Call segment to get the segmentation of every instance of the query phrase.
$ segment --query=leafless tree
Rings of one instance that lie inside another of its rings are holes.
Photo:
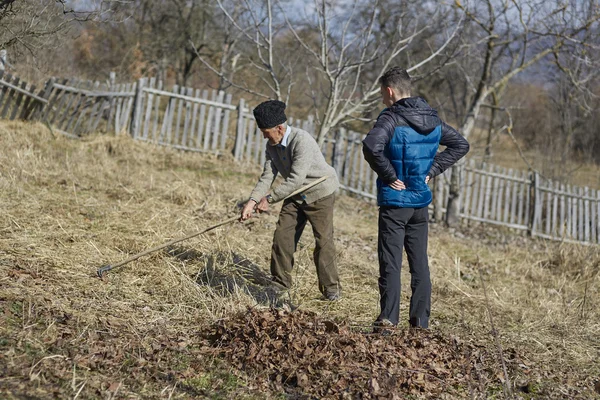
[[[593,28],[599,17],[596,2],[519,0],[499,1],[493,0],[466,2],[455,0],[455,7],[462,11],[467,19],[467,23],[477,28],[479,35],[462,36],[470,43],[465,43],[471,57],[476,57],[480,65],[478,76],[469,78],[472,84],[472,93],[468,109],[459,131],[467,138],[471,135],[482,108],[493,93],[499,94],[514,77],[553,54],[564,50],[566,44],[581,45],[579,35]],[[459,222],[460,202],[460,188],[462,181],[463,162],[453,168],[446,220],[449,225],[454,226]]]
[[[114,17],[112,7],[116,0],[103,0],[87,2],[85,8],[68,5],[66,0],[55,0],[51,1],[45,0],[0,0],[0,23],[3,27],[0,31],[0,49],[13,49],[17,52],[27,52],[34,54],[50,42],[55,40],[62,34],[69,31],[75,22],[92,21],[101,21]],[[118,3],[126,3],[130,0],[119,0]]]
[[[368,2],[360,0],[351,2],[316,0],[302,10],[281,0],[243,0],[247,10],[235,19],[230,11],[232,4],[217,0],[222,11],[243,36],[248,45],[243,59],[256,73],[265,90],[250,86],[245,82],[231,80],[230,84],[262,98],[273,98],[289,101],[293,86],[297,84],[299,95],[310,97],[318,126],[317,139],[321,145],[334,127],[361,118],[380,101],[378,77],[394,63],[401,62],[410,71],[422,70],[427,64],[443,63],[449,45],[458,35],[460,24],[449,27],[435,22],[443,21],[443,13],[449,10],[430,10],[427,16],[417,17],[413,5],[403,1]],[[432,25],[447,27],[429,43],[428,51],[422,52],[420,58],[412,59],[406,54],[417,39],[426,36]],[[385,13],[385,27],[382,23],[385,8],[392,2],[397,12]],[[225,78],[209,61],[202,57],[202,61],[216,73]]]

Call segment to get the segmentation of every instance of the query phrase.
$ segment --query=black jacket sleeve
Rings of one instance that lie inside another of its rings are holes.
[[[384,111],[379,117],[376,123],[363,141],[363,152],[364,158],[382,181],[389,184],[397,180],[397,174],[392,164],[385,154],[385,150],[395,129],[395,122],[393,116]]]
[[[445,150],[436,154],[429,173],[430,178],[433,178],[442,173],[453,165],[468,153],[470,146],[466,139],[458,132],[453,128],[445,123],[442,123],[442,130],[440,142],[440,145],[446,146]]]

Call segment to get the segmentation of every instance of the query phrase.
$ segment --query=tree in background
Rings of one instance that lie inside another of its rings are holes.
[[[418,6],[407,1],[370,1],[356,0],[351,2],[316,0],[311,4],[300,5],[296,2],[285,2],[281,0],[243,0],[243,10],[234,17],[234,3],[217,0],[221,10],[239,32],[245,43],[240,46],[240,62],[249,66],[263,83],[263,92],[246,84],[240,79],[229,79],[231,85],[260,97],[290,101],[292,93],[310,100],[318,127],[317,142],[322,145],[334,127],[359,119],[372,110],[380,101],[378,78],[387,68],[398,62],[410,71],[422,70],[429,64],[439,66],[448,60],[445,53],[460,30],[460,23],[451,25],[445,16],[450,9],[436,6],[434,2],[422,2]],[[430,45],[415,58],[408,55],[415,43],[426,43]],[[200,60],[222,79],[227,78],[203,56],[199,55]]]
[[[593,29],[600,16],[594,2],[572,2],[568,5],[561,1],[514,0],[501,2],[490,0],[463,3],[456,0],[455,7],[462,11],[467,19],[467,24],[471,26],[473,34],[463,37],[468,57],[474,57],[479,65],[478,75],[466,77],[472,84],[469,104],[461,124],[460,131],[466,138],[470,137],[481,111],[482,107],[498,107],[487,102],[494,92],[497,97],[514,77],[552,55],[566,50],[566,44],[580,43],[579,37],[582,33]],[[449,200],[447,206],[446,222],[451,226],[457,225],[460,220],[460,189],[464,167],[464,160],[452,168]]]

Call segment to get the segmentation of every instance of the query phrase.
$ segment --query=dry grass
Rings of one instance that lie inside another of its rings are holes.
[[[231,157],[188,154],[135,142],[126,137],[93,137],[79,142],[54,136],[42,125],[0,122],[0,305],[0,393],[7,397],[76,398],[166,397],[273,398],[279,395],[258,392],[248,377],[203,352],[200,331],[217,321],[257,303],[240,289],[224,297],[217,290],[195,283],[206,263],[206,257],[175,258],[163,251],[136,261],[108,274],[104,282],[94,276],[98,267],[236,215],[239,202],[247,197],[260,170],[253,166],[236,164]],[[432,328],[467,341],[495,348],[479,274],[484,277],[494,320],[506,359],[517,353],[521,362],[511,374],[512,385],[528,385],[523,397],[588,398],[594,396],[593,383],[600,378],[600,300],[600,250],[596,247],[580,247],[514,237],[509,232],[472,227],[457,235],[432,225],[429,251],[433,283]],[[343,301],[331,303],[320,301],[312,259],[313,239],[307,228],[297,255],[294,300],[302,308],[325,317],[349,321],[358,329],[369,325],[378,313],[377,272],[377,207],[343,195],[336,204],[336,242],[344,294]],[[239,254],[266,270],[277,212],[240,224],[233,224],[182,244],[202,254]],[[402,318],[406,319],[410,276],[404,268]],[[488,396],[502,396],[501,380],[489,383]]]

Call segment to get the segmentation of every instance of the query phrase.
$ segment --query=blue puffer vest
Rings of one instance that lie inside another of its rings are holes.
[[[378,192],[377,197],[379,206],[387,206],[409,208],[421,208],[429,205],[432,200],[432,194],[425,180],[438,149],[442,130],[442,123],[437,114],[433,115],[429,106],[422,98],[411,98],[406,101],[394,104],[387,112],[392,112],[396,115],[397,125],[385,150],[386,155],[391,162],[396,172],[398,179],[405,183],[406,189],[399,191],[393,189],[378,179],[377,184]]]

